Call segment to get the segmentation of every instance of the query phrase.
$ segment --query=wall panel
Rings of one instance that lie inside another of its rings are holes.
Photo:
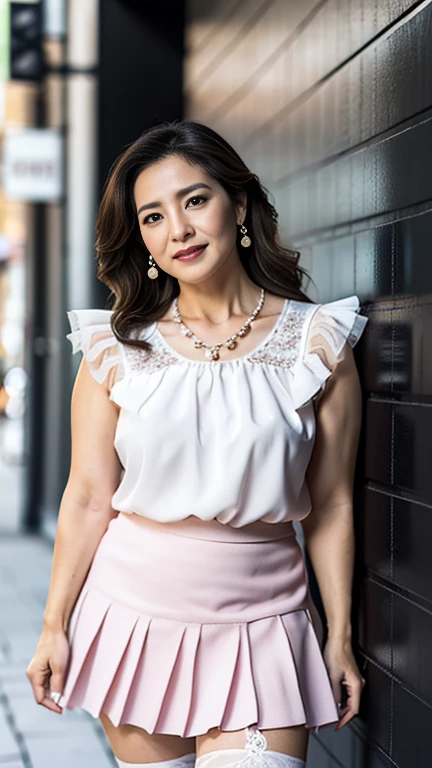
[[[359,716],[337,734],[330,727],[311,737],[308,765],[314,768],[413,768],[430,766],[432,730],[432,666],[428,658],[432,629],[432,561],[429,544],[432,532],[432,343],[432,257],[432,188],[431,173],[432,121],[432,3],[403,0],[255,0],[187,4],[186,117],[207,123],[229,140],[273,195],[285,241],[302,251],[301,264],[310,269],[313,282],[304,287],[314,301],[327,301],[356,292],[370,321],[355,353],[363,388],[364,407],[354,508],[357,536],[357,561],[353,609],[354,649],[367,681]]]

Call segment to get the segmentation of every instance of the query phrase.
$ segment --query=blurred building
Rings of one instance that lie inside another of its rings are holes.
[[[19,365],[28,378],[24,396],[25,414],[19,414],[18,403],[24,404],[22,395],[17,394],[11,407],[12,385],[0,389],[0,479],[4,488],[0,501],[0,530],[19,524],[54,536],[60,498],[66,482],[70,458],[69,416],[71,384],[79,359],[71,357],[66,309],[103,305],[107,294],[96,278],[94,223],[102,188],[115,157],[148,126],[162,120],[183,117],[183,58],[184,4],[166,0],[156,4],[121,0],[50,0],[26,2],[0,1],[0,103],[0,137],[3,153],[3,180],[0,201],[0,375]]]

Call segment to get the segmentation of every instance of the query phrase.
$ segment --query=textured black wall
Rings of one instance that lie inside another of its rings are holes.
[[[306,286],[311,297],[322,302],[357,292],[371,321],[355,352],[364,389],[364,426],[359,451],[355,497],[357,560],[354,593],[355,651],[367,681],[360,716],[336,735],[331,727],[310,739],[309,768],[385,768],[425,768],[432,763],[432,665],[429,658],[432,634],[432,475],[431,452],[432,418],[432,261],[429,247],[432,240],[432,3],[397,0],[266,0],[187,2],[186,116],[211,125],[232,143],[273,194],[286,240],[303,252],[302,263],[309,268],[316,286]]]

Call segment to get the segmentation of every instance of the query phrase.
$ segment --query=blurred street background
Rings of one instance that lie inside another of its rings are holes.
[[[78,710],[58,716],[35,704],[25,672],[39,637],[49,579],[58,508],[70,467],[70,394],[80,355],[72,357],[66,311],[73,308],[104,307],[108,292],[96,279],[94,223],[104,183],[114,159],[147,128],[163,120],[193,119],[213,127],[231,143],[267,188],[279,215],[281,239],[302,252],[300,264],[310,270],[312,283],[303,287],[314,301],[327,301],[357,293],[371,322],[355,352],[364,394],[364,420],[356,476],[355,508],[357,548],[353,604],[353,647],[367,683],[359,716],[336,735],[331,727],[311,736],[307,768],[429,768],[432,751],[432,559],[429,552],[432,533],[432,343],[432,0],[36,0],[25,2],[0,1],[0,768],[102,768],[115,765],[98,720]],[[315,600],[322,613],[313,573],[309,572]]]

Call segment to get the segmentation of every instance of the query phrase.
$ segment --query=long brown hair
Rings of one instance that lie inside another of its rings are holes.
[[[306,270],[298,265],[300,253],[280,243],[278,232],[278,213],[268,198],[268,191],[226,140],[208,126],[194,121],[178,120],[170,122],[163,122],[144,131],[113,163],[105,183],[96,224],[97,237],[95,246],[98,258],[98,279],[107,286],[115,297],[111,322],[113,331],[120,342],[151,350],[150,342],[137,338],[139,331],[163,316],[179,292],[178,280],[159,268],[159,276],[153,281],[147,275],[149,252],[144,243],[140,231],[133,191],[137,176],[152,164],[172,155],[178,156],[199,167],[219,182],[234,203],[240,203],[243,190],[247,195],[245,225],[253,243],[246,249],[240,245],[241,233],[237,233],[237,248],[242,265],[250,278],[257,286],[284,298],[311,301],[300,288]]]

